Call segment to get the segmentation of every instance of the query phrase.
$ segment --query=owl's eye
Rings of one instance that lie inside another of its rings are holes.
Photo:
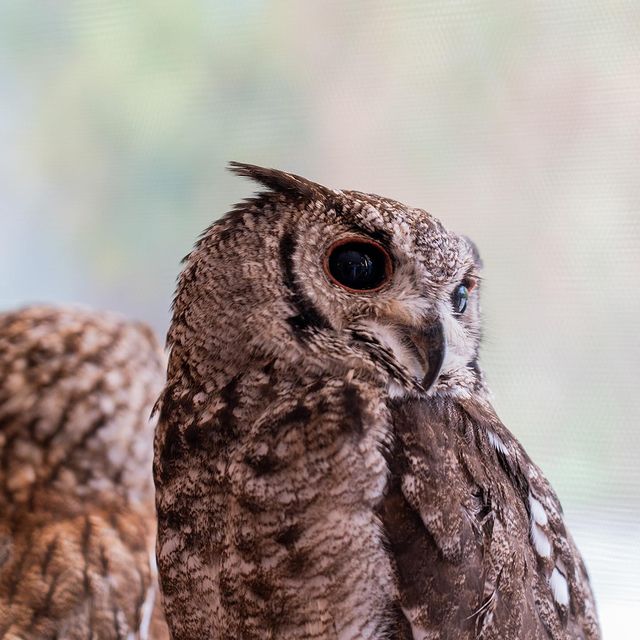
[[[461,284],[457,286],[452,295],[452,300],[453,308],[455,313],[460,315],[464,313],[467,307],[470,290],[465,284]]]
[[[359,238],[357,239],[344,239],[333,244],[329,249],[325,258],[324,268],[326,273],[333,282],[352,292],[377,290],[389,280],[392,270],[391,260],[386,250],[376,242]]]

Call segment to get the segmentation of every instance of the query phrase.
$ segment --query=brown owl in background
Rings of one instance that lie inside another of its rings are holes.
[[[187,260],[179,280],[168,341],[171,353],[156,435],[154,468],[159,524],[157,554],[166,615],[174,640],[252,639],[423,640],[450,639],[593,639],[601,637],[586,568],[564,524],[561,507],[552,488],[493,410],[479,363],[481,264],[473,243],[449,231],[429,213],[377,195],[329,189],[292,174],[234,163],[235,172],[260,182],[267,190],[242,204],[206,230]]]
[[[81,310],[34,307],[0,315],[0,639],[5,640],[137,640],[169,638],[159,604],[153,554],[155,531],[151,467],[153,425],[148,416],[164,381],[164,358],[149,328],[114,316]]]

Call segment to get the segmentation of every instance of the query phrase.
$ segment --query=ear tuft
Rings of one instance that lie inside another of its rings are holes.
[[[473,256],[476,267],[480,270],[483,266],[483,262],[481,258],[480,253],[477,246],[470,238],[466,236],[462,236],[463,238],[470,248]]]
[[[273,169],[265,168],[254,165],[231,161],[228,168],[237,175],[247,177],[261,184],[274,192],[304,198],[309,200],[322,199],[332,196],[333,192],[323,186],[297,175]]]

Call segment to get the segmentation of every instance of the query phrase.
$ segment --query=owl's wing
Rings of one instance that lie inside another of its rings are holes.
[[[468,638],[534,639],[599,638],[598,622],[584,564],[563,523],[559,501],[546,481],[486,402],[445,403],[434,401],[397,402],[392,408],[396,445],[389,457],[391,480],[380,514],[398,571],[401,608],[412,629],[409,639]]]

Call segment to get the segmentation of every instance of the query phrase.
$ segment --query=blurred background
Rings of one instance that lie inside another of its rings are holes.
[[[554,483],[591,572],[606,638],[638,638],[636,619],[640,598],[640,298],[636,291],[640,266],[640,3],[601,0],[513,2],[374,0],[298,2],[249,0],[81,1],[10,0],[0,4],[0,310],[35,301],[84,303],[144,319],[164,335],[178,265],[201,230],[255,188],[224,170],[231,159],[291,170],[331,186],[381,193],[426,209],[476,241],[486,262],[483,295],[486,335],[482,357],[500,414]]]

